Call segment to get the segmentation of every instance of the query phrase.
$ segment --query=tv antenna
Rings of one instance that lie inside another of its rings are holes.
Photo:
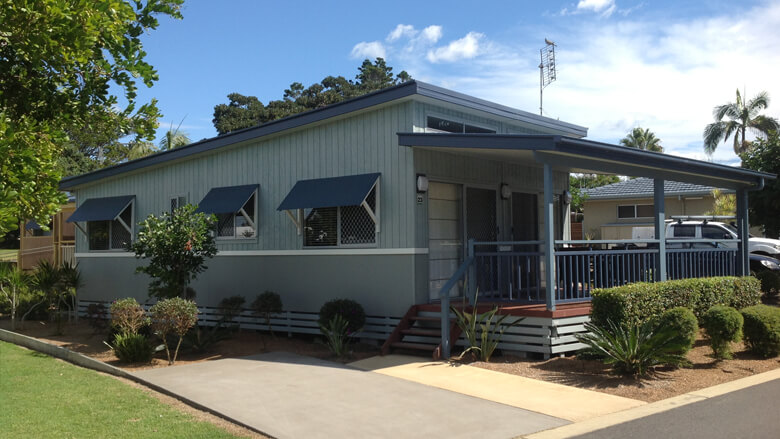
[[[556,44],[546,38],[545,39],[546,46],[540,50],[540,62],[539,66],[540,72],[540,115],[543,115],[543,89],[548,85],[557,79],[557,75],[555,61],[555,50]]]

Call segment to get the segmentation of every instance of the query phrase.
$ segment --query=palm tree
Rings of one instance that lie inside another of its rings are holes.
[[[166,132],[165,136],[160,140],[159,146],[161,150],[168,150],[187,145],[191,142],[186,132],[179,131],[178,127],[176,130],[170,129]]]
[[[134,141],[127,145],[127,156],[128,160],[133,160],[153,154],[159,151],[153,143],[145,141]]]
[[[769,104],[769,95],[764,91],[760,92],[746,104],[737,88],[736,93],[736,102],[714,107],[713,114],[716,121],[706,126],[703,134],[705,152],[709,155],[713,154],[722,139],[725,143],[733,134],[733,144],[734,152],[738,155],[750,149],[750,143],[745,139],[748,129],[757,134],[767,135],[769,131],[778,130],[780,125],[776,119],[758,114],[760,111],[767,108]],[[728,121],[723,121],[724,117],[728,118]]]
[[[640,127],[636,127],[625,137],[619,143],[624,146],[650,151],[659,152],[663,152],[663,148],[661,145],[661,141],[648,129],[643,129]]]

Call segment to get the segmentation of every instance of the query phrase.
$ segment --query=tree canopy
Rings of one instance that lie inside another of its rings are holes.
[[[582,212],[583,204],[587,197],[582,192],[583,189],[599,187],[619,182],[620,178],[615,175],[591,174],[572,174],[569,178],[569,189],[572,195],[571,210],[574,212]]]
[[[213,123],[218,133],[222,135],[232,131],[250,127],[310,110],[316,109],[411,80],[412,79],[404,70],[394,76],[391,69],[382,58],[376,58],[373,63],[367,59],[363,61],[354,80],[348,80],[342,76],[327,76],[321,82],[305,87],[301,82],[294,82],[285,90],[281,100],[274,100],[265,105],[255,96],[247,96],[237,93],[228,94],[229,103],[215,105]]]
[[[780,129],[780,125],[776,119],[758,114],[769,106],[769,95],[764,91],[758,93],[754,98],[745,102],[737,88],[736,93],[736,101],[715,107],[713,111],[715,122],[706,126],[703,134],[704,140],[704,150],[709,155],[713,154],[721,140],[725,143],[733,135],[733,146],[735,154],[739,155],[746,152],[752,144],[746,140],[746,131],[751,131],[756,134],[765,136],[771,131]]]
[[[650,151],[659,152],[663,152],[663,148],[661,145],[661,141],[648,129],[639,127],[637,127],[630,131],[624,138],[620,140],[620,145]]]
[[[59,163],[69,135],[85,127],[107,126],[110,132],[135,135],[135,141],[153,140],[159,114],[155,101],[143,104],[137,102],[137,80],[150,87],[157,79],[157,72],[146,62],[140,36],[157,27],[159,14],[181,19],[180,8],[184,0],[104,0],[99,2],[59,0],[0,0],[0,79],[0,155],[4,160],[0,173],[0,234],[15,227],[21,218],[32,218],[42,224],[48,223],[48,217],[57,210],[65,197],[56,190],[63,170]],[[78,151],[77,143],[70,146],[69,153],[76,155]],[[114,94],[111,90],[118,90],[122,100]]]
[[[776,238],[780,235],[780,179],[767,179],[763,190],[749,193],[749,217],[751,225],[761,225],[767,235]],[[780,136],[777,131],[771,131],[766,139],[758,139],[751,143],[750,147],[740,156],[742,160],[742,167],[750,169],[780,175]]]

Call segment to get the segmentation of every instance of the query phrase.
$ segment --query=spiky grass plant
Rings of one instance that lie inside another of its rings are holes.
[[[685,351],[686,342],[673,331],[669,330],[654,331],[652,323],[647,323],[627,329],[608,320],[606,329],[588,322],[584,327],[590,332],[583,334],[576,334],[575,337],[582,343],[588,345],[590,350],[603,358],[603,362],[611,367],[614,372],[621,375],[632,376],[636,378],[647,376],[653,367],[663,365],[678,366],[686,362],[685,356],[679,352]]]

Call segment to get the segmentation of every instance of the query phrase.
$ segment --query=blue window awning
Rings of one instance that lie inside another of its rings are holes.
[[[41,230],[41,227],[36,221],[32,220],[31,220],[26,223],[25,228],[27,230]]]
[[[232,186],[226,187],[212,188],[201,201],[196,212],[201,212],[209,214],[222,214],[238,212],[256,191],[259,185],[256,184],[252,185]]]
[[[83,204],[76,209],[66,222],[80,222],[97,221],[114,220],[128,207],[135,197],[133,194],[128,196],[123,196],[87,199]]]
[[[361,205],[376,183],[381,174],[376,173],[307,180],[301,180],[296,183],[277,209],[279,211],[303,209]]]

